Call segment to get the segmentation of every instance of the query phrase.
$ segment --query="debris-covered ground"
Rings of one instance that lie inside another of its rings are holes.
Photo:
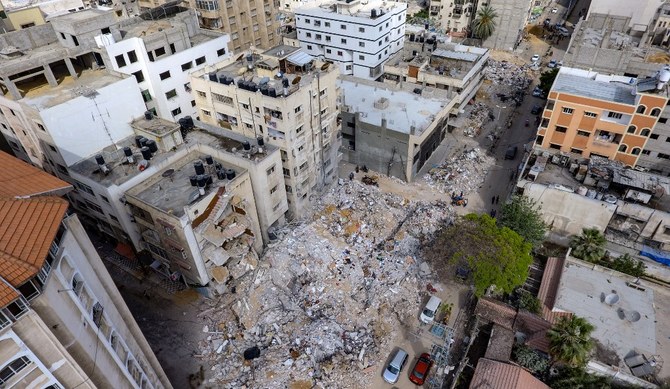
[[[461,191],[466,195],[477,190],[482,183],[489,169],[495,165],[495,159],[489,155],[482,149],[477,147],[468,149],[449,159],[439,166],[431,169],[425,179],[429,186],[443,193],[450,194],[454,192],[459,195]]]
[[[207,314],[210,323],[202,330],[210,334],[202,344],[200,357],[211,370],[208,385],[231,388],[334,388],[358,388],[369,379],[383,358],[379,350],[386,349],[397,336],[398,322],[408,321],[415,316],[420,303],[419,269],[426,266],[418,255],[420,243],[453,214],[453,208],[442,202],[424,203],[410,202],[399,196],[380,192],[378,188],[355,181],[343,182],[331,190],[319,203],[312,222],[285,228],[280,242],[272,245],[265,254],[260,267],[235,289],[239,298],[228,307],[214,307]]]

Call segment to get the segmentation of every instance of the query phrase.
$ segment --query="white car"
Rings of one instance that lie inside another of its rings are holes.
[[[540,58],[541,57],[537,54],[536,54],[532,56],[531,61],[532,63],[536,63],[539,62]]]
[[[551,11],[551,13],[557,13],[558,9],[556,8],[552,8]]]

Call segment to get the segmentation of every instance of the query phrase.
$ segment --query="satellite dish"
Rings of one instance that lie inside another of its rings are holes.
[[[149,162],[147,160],[143,160],[138,163],[138,169],[140,172],[145,170],[149,165]]]
[[[330,64],[329,63],[325,63],[321,66],[321,70],[327,70],[329,68]]]
[[[293,85],[295,85],[299,83],[301,79],[300,75],[299,77],[298,75],[297,78],[296,76],[292,82]]]

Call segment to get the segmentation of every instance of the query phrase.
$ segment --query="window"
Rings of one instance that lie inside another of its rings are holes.
[[[102,320],[103,311],[104,309],[102,305],[98,302],[96,302],[92,308],[92,313],[91,311],[93,322],[99,329],[101,324]]]
[[[283,168],[283,172],[284,176],[289,177],[291,176],[290,171],[289,169]]]
[[[90,201],[86,200],[85,199],[86,206],[91,209],[92,209],[100,214],[104,215],[104,211],[96,204]]]
[[[322,35],[320,34],[316,34],[315,37],[317,40],[321,40],[322,39]]]
[[[347,42],[348,41],[344,38],[341,38],[341,42],[342,44],[346,44]]]
[[[45,127],[40,123],[36,123],[37,127],[42,131],[46,132]],[[660,120],[659,121],[660,123]]]
[[[547,110],[553,110],[555,103],[554,101],[550,100],[547,103],[547,104],[545,108]]]
[[[658,123],[662,123],[663,124],[667,123],[667,120],[669,119],[665,118],[659,118],[658,121]]]
[[[142,90],[141,92],[144,102],[148,102],[152,100],[152,97],[149,91],[150,90]]]
[[[178,115],[182,112],[180,107],[177,108],[171,111],[171,113],[173,117]]]
[[[628,127],[627,132],[628,133],[635,133],[636,129],[636,126],[632,125]]]
[[[53,145],[49,145],[49,147],[53,152],[57,152],[57,150]]]
[[[670,159],[670,155],[662,153],[658,153],[657,157],[660,159]]]
[[[275,185],[272,189],[271,187],[270,194],[274,194],[277,190],[277,187],[279,186]]]
[[[563,107],[562,112],[566,114],[572,114],[574,110],[571,108],[567,107]]]
[[[321,21],[317,20],[314,21],[314,26],[317,27],[321,26]]]
[[[117,65],[119,68],[127,66],[123,55],[116,55],[115,58]]]
[[[618,149],[619,152],[626,152],[627,150],[627,145],[623,144],[621,144]]]
[[[107,203],[109,203],[109,199],[105,196],[104,195],[100,195],[101,199]]]
[[[287,193],[292,193],[292,187],[288,185],[285,185],[285,189]]]
[[[631,154],[634,155],[639,155],[641,150],[639,147],[636,147],[632,149]]]
[[[359,32],[363,32],[364,33],[365,32],[365,28],[363,27],[359,27]]]
[[[212,92],[212,96],[214,100],[224,103],[231,106],[233,105],[233,100],[231,97],[219,94]]]
[[[153,52],[149,52],[151,51],[147,52],[148,57],[151,62],[155,61],[154,60],[154,57]]]
[[[75,37],[77,36],[72,36],[72,39],[75,46],[79,46],[79,43],[77,38]]]
[[[641,154],[644,155],[650,155],[650,151],[648,150],[642,150]]]
[[[182,71],[185,71],[192,68],[192,61],[189,61],[189,62],[182,64],[181,67]]]
[[[319,96],[324,96],[326,93],[327,89],[324,89],[319,92]]]
[[[311,20],[306,18],[305,21],[306,24],[311,24]]]
[[[359,55],[359,60],[365,60],[365,56],[363,55]]]
[[[171,99],[177,96],[177,93],[175,89],[173,89],[165,93],[165,95],[167,99]]]
[[[217,56],[222,56],[226,54],[226,49],[224,48],[220,48],[222,49],[217,50]]]
[[[657,134],[651,134],[649,138],[655,140],[659,138],[659,135]]]
[[[563,126],[556,126],[555,129],[555,131],[561,133],[565,133],[567,130],[567,128]]]
[[[131,74],[134,76],[135,76],[136,80],[138,83],[143,82],[145,78],[144,77],[142,70],[138,70],[138,71]]]
[[[331,41],[331,37],[327,35],[325,37],[326,42],[330,42]]]
[[[200,57],[195,59],[196,66],[200,65],[204,63],[205,63],[206,59],[205,56]]]
[[[331,49],[326,49],[326,53],[329,54],[332,52]]]
[[[330,27],[330,22],[324,22],[324,26],[326,27]]]
[[[294,113],[298,113],[302,111],[302,107],[301,105],[299,106],[294,109]]]
[[[22,370],[31,363],[29,358],[23,355],[22,357],[15,359],[4,368],[0,372],[0,384],[4,384],[8,382],[11,378]]]
[[[1,310],[0,312],[0,329],[2,329],[10,325],[11,323],[11,322],[7,317]]]
[[[65,175],[69,175],[69,173],[66,167],[60,164],[57,164],[57,169],[60,173]]]
[[[340,27],[342,30],[346,30],[346,25],[345,24],[341,24]]]
[[[275,167],[276,167],[274,164],[273,166],[269,168],[266,172],[268,176],[269,176],[275,172]]]
[[[132,51],[127,52],[127,55],[130,63],[134,63],[138,61],[136,53],[133,49]]]
[[[640,133],[641,137],[642,136],[648,137],[649,136],[651,132],[650,129],[646,128],[644,128]]]
[[[307,49],[310,50],[312,50],[312,45],[307,45]]]
[[[580,154],[582,154],[582,150],[575,148],[571,148],[570,152],[573,153],[582,155]]]
[[[337,51],[337,55],[340,56],[344,55],[343,54],[343,52],[341,51]]]
[[[162,47],[155,50],[155,56],[158,57],[159,57],[166,54],[166,51],[164,47]]]
[[[211,111],[203,109],[202,112],[204,116],[211,116]]]
[[[560,150],[561,149],[561,145],[557,144],[555,144],[551,143],[550,146],[551,149],[556,149]]]
[[[194,100],[191,101],[191,106],[194,107],[196,106],[196,101]]]
[[[166,71],[162,73],[161,72],[159,76],[161,80],[163,80],[167,79],[171,77],[170,71]]]
[[[303,130],[303,126],[302,125],[296,129],[296,134],[300,134]]]
[[[622,118],[623,114],[615,112],[608,112],[607,117],[610,118],[616,119],[620,119]]]
[[[643,105],[641,105],[636,109],[636,113],[643,114],[644,114],[644,113],[646,109],[647,108]]]
[[[359,47],[365,47],[365,42],[361,42],[363,41],[359,42]]]
[[[597,117],[597,114],[593,112],[589,112],[587,111],[583,114],[588,117],[593,117],[593,118]]]
[[[306,35],[306,37],[311,38],[312,34],[309,32],[307,32]]]
[[[206,92],[201,91],[197,90],[196,92],[199,98],[200,97],[205,98],[207,97]]]
[[[585,131],[579,130],[577,132],[578,137],[579,136],[589,137],[590,135],[590,133]]]
[[[87,185],[79,182],[75,182],[75,186],[80,189],[89,194],[95,196],[95,194],[90,186]]]
[[[656,117],[660,115],[661,110],[659,108],[655,108],[651,111],[650,115]]]

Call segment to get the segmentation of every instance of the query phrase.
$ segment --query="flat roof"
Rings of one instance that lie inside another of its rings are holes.
[[[414,126],[417,135],[429,127],[437,115],[446,105],[449,100],[448,95],[436,89],[423,87],[413,84],[406,85],[401,88],[392,87],[384,83],[369,81],[351,77],[343,77],[339,82],[345,96],[344,104],[350,107],[349,112],[361,112],[360,121],[379,126],[382,119],[386,119],[387,128],[402,133],[409,134]],[[374,106],[381,99],[386,99],[389,107],[380,109]],[[422,95],[415,93],[411,89],[422,89]]]
[[[588,77],[585,77],[559,72],[553,84],[552,91],[577,95],[631,105],[635,105],[636,95],[634,85],[627,85],[620,83],[598,81]]]
[[[163,119],[159,117],[153,116],[151,120],[148,120],[144,117],[137,118],[131,122],[131,126],[138,129],[148,132],[156,136],[162,136],[173,131],[174,131],[181,126],[177,123]]]
[[[310,3],[296,9],[294,13],[307,16],[329,17],[335,14],[340,15],[342,20],[349,20],[353,21],[363,19],[368,19],[374,21],[389,13],[399,8],[407,10],[407,3],[399,2],[388,2],[379,0],[365,1],[355,0],[351,2],[332,0],[334,1],[326,1]],[[377,12],[377,16],[373,19],[371,13],[374,8]],[[347,10],[343,12],[338,12],[338,9]],[[383,10],[383,14],[380,14],[380,10]]]
[[[113,11],[110,9],[105,9],[90,8],[82,10],[75,12],[71,12],[61,15],[57,16],[52,19],[65,20],[69,22],[75,22],[86,21],[94,17],[106,14]],[[43,3],[49,2],[49,0],[45,0],[41,1],[37,0],[39,1],[36,5]],[[5,1],[3,0],[3,5]]]
[[[464,61],[473,62],[477,60],[480,56],[480,54],[460,51],[443,49],[438,49],[433,51],[432,55],[446,58]]]
[[[656,316],[654,306],[654,292],[651,288],[632,284],[633,277],[622,277],[608,269],[603,270],[590,264],[588,266],[569,260],[563,266],[563,272],[557,293],[554,309],[572,312],[576,315],[582,317],[596,327],[591,336],[618,355],[623,360],[630,352],[635,351],[650,356],[656,354]]]

